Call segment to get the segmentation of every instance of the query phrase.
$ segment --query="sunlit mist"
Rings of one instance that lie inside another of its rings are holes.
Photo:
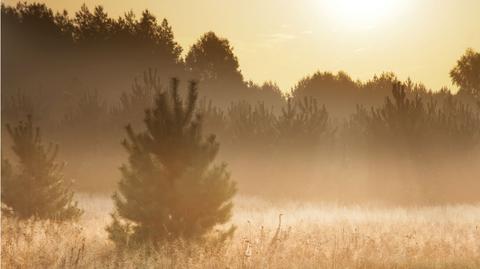
[[[1,232],[1,268],[82,268],[128,269],[133,268],[212,269],[296,268],[405,269],[479,269],[480,257],[480,0],[117,0],[3,0],[1,7],[1,129]]]
[[[405,1],[399,0],[330,0],[325,3],[326,5],[331,12],[332,23],[338,23],[356,30],[368,29],[386,23],[390,17],[396,16],[402,6]]]

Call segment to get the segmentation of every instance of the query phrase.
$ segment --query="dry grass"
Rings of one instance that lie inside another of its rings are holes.
[[[93,197],[84,195],[79,198],[86,213],[80,222],[60,224],[48,222],[19,222],[9,219],[2,218],[2,268],[214,268],[480,268],[480,205],[464,205],[441,207],[403,208],[357,207],[345,207],[334,205],[299,205],[273,206],[259,200],[242,198],[238,200],[233,222],[238,226],[235,236],[221,248],[205,246],[188,246],[181,241],[164,247],[149,256],[145,250],[126,253],[117,252],[112,244],[107,240],[104,228],[109,219],[111,204],[109,198]],[[278,213],[284,213],[283,221],[277,241],[271,241],[278,227]]]

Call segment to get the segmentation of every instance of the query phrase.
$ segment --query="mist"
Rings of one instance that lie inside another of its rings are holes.
[[[480,53],[468,47],[451,66],[450,79],[457,89],[429,89],[421,81],[402,80],[392,72],[380,73],[366,80],[353,79],[347,72],[316,71],[306,74],[290,89],[282,89],[273,81],[254,83],[244,76],[232,42],[208,29],[190,48],[182,48],[176,41],[174,31],[166,19],[161,20],[147,10],[139,14],[128,12],[118,18],[112,18],[100,5],[91,10],[84,5],[74,14],[56,13],[43,4],[20,3],[16,6],[2,5],[2,80],[1,84],[2,156],[2,212],[2,228],[29,226],[23,222],[7,223],[10,213],[17,222],[29,213],[15,214],[17,193],[9,190],[35,190],[32,184],[15,187],[15,173],[32,177],[55,175],[56,182],[69,182],[61,201],[80,198],[80,210],[107,218],[112,208],[117,207],[112,223],[101,236],[119,246],[118,231],[116,214],[144,228],[175,220],[174,213],[159,221],[163,211],[150,215],[139,209],[139,216],[126,217],[133,206],[127,203],[131,197],[135,197],[133,205],[155,201],[155,197],[170,197],[166,185],[151,185],[158,193],[150,193],[148,184],[137,190],[132,183],[155,181],[129,179],[153,174],[162,169],[172,178],[191,177],[185,196],[219,202],[215,225],[227,225],[231,215],[243,234],[249,229],[241,215],[259,203],[268,217],[279,215],[277,231],[269,230],[276,249],[284,210],[290,213],[290,225],[303,227],[302,210],[292,205],[312,205],[311,216],[329,216],[346,208],[348,212],[356,207],[366,208],[366,221],[372,221],[367,209],[372,206],[390,224],[400,209],[430,208],[439,214],[437,207],[453,210],[478,204],[480,185]],[[211,222],[205,221],[189,230],[187,212],[204,212],[206,207],[175,197],[171,209],[185,214],[174,227],[188,227],[174,232],[153,234],[152,245],[156,250],[159,242],[205,237],[198,229]],[[44,172],[31,172],[28,168],[39,169],[35,162],[51,167]],[[144,232],[131,235],[136,239],[154,233],[146,228]],[[36,212],[31,218],[48,219],[50,215]],[[252,244],[238,241],[241,249],[250,249]],[[217,175],[220,183],[204,188]],[[478,208],[468,211],[472,218],[478,218]],[[231,238],[234,228],[219,237]],[[263,263],[256,261],[249,268],[261,268]],[[207,177],[198,187],[193,179]],[[138,219],[151,217],[144,227]],[[418,224],[415,220],[408,232],[415,231]],[[243,211],[229,209],[238,203]],[[274,257],[271,266],[282,267]],[[258,222],[263,237],[265,223]],[[113,206],[106,200],[114,193]],[[86,259],[83,267],[93,267]],[[351,228],[348,233],[357,234],[358,230]],[[471,258],[478,266],[478,255]],[[411,213],[414,219],[423,212]],[[336,205],[332,209],[317,206]],[[282,229],[287,243],[287,229]],[[55,231],[65,228],[54,226]],[[6,246],[2,235],[2,248]]]

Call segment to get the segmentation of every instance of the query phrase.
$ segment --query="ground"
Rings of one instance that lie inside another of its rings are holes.
[[[161,248],[154,253],[148,253],[144,250],[125,253],[119,253],[108,239],[104,228],[110,220],[112,204],[108,196],[95,196],[83,194],[78,197],[81,207],[86,211],[80,222],[63,224],[41,221],[18,221],[2,217],[2,268],[213,268],[480,268],[480,205],[459,205],[403,208],[385,207],[371,205],[345,206],[329,204],[284,203],[278,206],[259,199],[242,197],[237,199],[232,223],[237,226],[234,237],[221,248],[210,245],[188,245],[183,242],[176,242]],[[283,214],[279,229],[279,214]]]

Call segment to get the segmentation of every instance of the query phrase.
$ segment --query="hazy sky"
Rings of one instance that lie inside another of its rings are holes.
[[[448,73],[458,59],[469,46],[480,52],[480,0],[273,0],[142,0],[130,1],[108,0],[104,1],[92,0],[44,0],[53,10],[64,9],[74,13],[84,2],[91,7],[98,4],[103,5],[109,14],[116,17],[128,10],[138,13],[147,8],[159,18],[167,18],[174,29],[176,39],[186,51],[203,33],[212,30],[221,36],[229,39],[240,62],[240,66],[245,77],[256,82],[271,80],[276,81],[284,91],[293,86],[300,78],[315,71],[335,71],[344,70],[355,78],[363,80],[384,71],[396,72],[402,79],[409,77],[435,89],[451,85]],[[8,4],[18,2],[7,0]]]

